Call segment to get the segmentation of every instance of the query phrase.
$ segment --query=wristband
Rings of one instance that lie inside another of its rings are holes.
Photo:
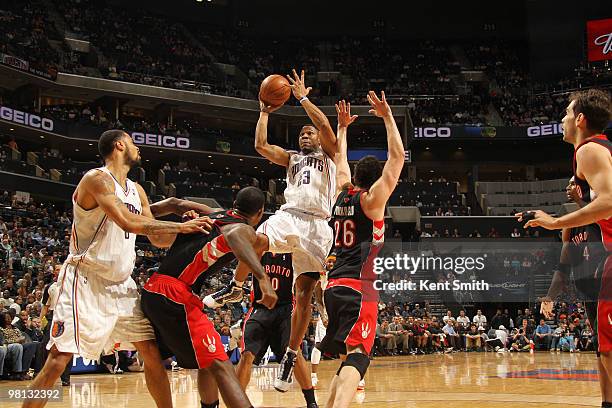
[[[299,99],[299,102],[300,104],[305,101],[309,99],[308,98],[307,96],[303,96],[303,97]]]

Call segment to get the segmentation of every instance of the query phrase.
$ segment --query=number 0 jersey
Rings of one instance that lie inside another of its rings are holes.
[[[268,252],[262,256],[261,263],[266,273],[270,277],[272,287],[275,291],[278,297],[277,307],[293,303],[293,293],[292,289],[293,283],[293,274],[292,257],[291,253],[283,253],[275,254]],[[252,282],[251,303],[255,307],[263,306],[255,302],[261,299],[262,293],[258,281],[252,274]]]
[[[376,276],[373,271],[372,263],[384,243],[384,235],[385,229],[384,220],[372,220],[367,217],[361,206],[361,200],[365,190],[349,188],[343,190],[339,195],[333,209],[334,249],[336,256],[336,261],[333,268],[328,275],[329,280],[340,278],[349,278],[367,280],[375,280]]]
[[[73,196],[73,219],[70,243],[70,254],[65,262],[78,265],[80,270],[95,274],[109,281],[116,282],[123,282],[132,274],[136,258],[135,249],[136,234],[126,232],[107,216],[103,209],[99,206],[90,210],[86,210],[79,206],[77,202],[78,189]],[[115,196],[122,201],[129,211],[136,214],[142,214],[142,205],[139,194],[133,181],[126,179],[125,190],[106,167],[101,167],[90,171],[107,173],[113,180],[115,187]]]

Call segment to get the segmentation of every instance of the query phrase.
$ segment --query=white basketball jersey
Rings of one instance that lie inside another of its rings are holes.
[[[290,156],[286,180],[287,186],[284,192],[286,202],[280,210],[293,210],[303,212],[326,219],[330,218],[336,192],[336,164],[320,149],[306,155],[301,152],[295,153]]]
[[[136,234],[124,232],[114,221],[110,220],[99,206],[91,210],[85,210],[76,203],[76,192],[73,200],[74,214],[70,244],[70,256],[66,261],[78,265],[77,271],[81,270],[98,275],[104,279],[114,282],[123,282],[132,274],[135,262],[135,244]],[[126,206],[130,212],[138,214],[142,213],[142,206],[139,195],[134,182],[127,178],[126,183],[127,191],[117,181],[106,167],[101,167],[93,170],[107,173],[113,179],[115,186],[115,194]]]

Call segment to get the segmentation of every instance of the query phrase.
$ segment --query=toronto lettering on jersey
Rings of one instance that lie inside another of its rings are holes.
[[[283,276],[288,277],[291,275],[291,269],[280,265],[265,265],[265,270],[266,274],[274,274]]]
[[[578,245],[583,242],[587,242],[588,238],[588,231],[584,231],[577,234],[571,238],[574,244],[577,245]]]
[[[313,157],[304,157],[301,161],[292,166],[291,171],[291,176],[292,178],[303,168],[307,166],[310,167],[315,168],[322,172],[323,170],[323,164],[324,166],[323,160],[318,159]]]
[[[350,216],[354,216],[355,211],[354,210],[354,206],[336,206],[334,210],[334,215],[336,216],[345,217]]]

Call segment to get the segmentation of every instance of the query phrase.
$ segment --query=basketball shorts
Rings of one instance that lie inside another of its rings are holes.
[[[292,253],[294,280],[301,274],[305,272],[318,272],[324,268],[325,260],[330,251],[333,241],[333,231],[325,219],[299,212],[279,210],[258,227],[257,232],[265,234],[269,240],[269,251],[275,253]]]
[[[108,281],[89,271],[79,267],[80,264],[64,263],[58,277],[59,291],[57,302],[54,309],[50,340],[47,345],[47,350],[54,346],[61,352],[77,354],[86,359],[96,360],[113,349],[134,350],[132,343],[155,339],[153,327],[143,314],[140,303],[140,298],[136,284],[131,277],[120,283]]]
[[[203,310],[203,305],[199,297],[195,295],[187,284],[173,277],[154,273],[144,286],[142,293],[142,307],[145,315],[149,318],[155,330],[160,350],[164,358],[175,354],[178,365],[187,369],[201,369],[208,368],[215,360],[224,361],[228,359],[224,346],[219,335]]]
[[[259,365],[269,346],[277,359],[275,360],[280,361],[284,355],[289,342],[291,327],[292,304],[278,306],[271,310],[262,306],[258,306],[250,309],[243,324],[243,334],[241,348],[241,352],[250,351],[255,357],[254,364]]]
[[[377,298],[371,295],[364,296],[361,280],[347,278],[330,279],[324,294],[325,303],[328,316],[328,323],[326,334],[318,348],[322,351],[333,354],[347,354],[347,346],[352,347],[362,346],[368,355],[371,351],[376,334],[378,307]]]

